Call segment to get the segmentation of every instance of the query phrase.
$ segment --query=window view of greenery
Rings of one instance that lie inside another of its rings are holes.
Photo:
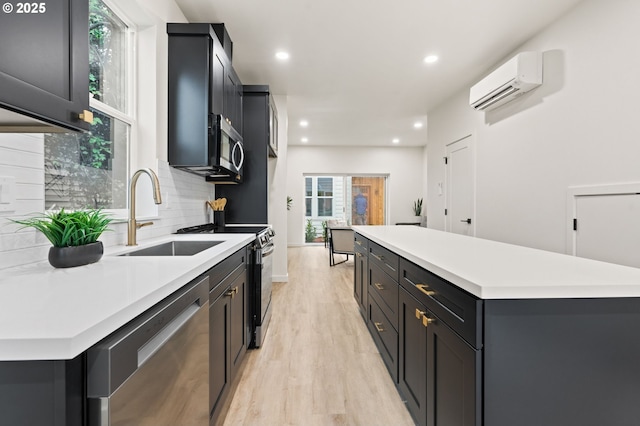
[[[90,94],[93,99],[91,103],[94,117],[90,133],[54,133],[45,135],[45,208],[89,208],[126,209],[126,186],[128,178],[128,155],[131,119],[128,115],[128,70],[129,30],[126,24],[100,0],[90,0],[90,19],[89,26]]]

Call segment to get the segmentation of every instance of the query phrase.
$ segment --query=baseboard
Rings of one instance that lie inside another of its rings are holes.
[[[286,275],[272,275],[272,281],[275,282],[288,282],[288,274],[284,274]]]

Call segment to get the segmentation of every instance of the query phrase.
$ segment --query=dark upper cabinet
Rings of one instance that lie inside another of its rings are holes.
[[[243,184],[238,186],[216,186],[216,197],[225,197],[229,200],[225,209],[226,215],[225,219],[226,223],[253,223],[264,224],[268,223],[268,173],[270,126],[269,118],[273,107],[273,102],[268,85],[245,85],[243,91],[242,105],[243,115],[243,143],[245,155]]]
[[[238,133],[242,134],[242,83],[234,70],[225,50],[214,29],[215,25],[203,23],[184,24],[180,23],[167,23],[167,31],[169,38],[169,140],[180,137],[199,138],[206,138],[210,114],[221,114],[227,119]]]
[[[224,93],[224,110],[223,115],[228,118],[231,125],[242,135],[243,123],[243,87],[241,82],[235,71],[232,67],[227,67],[227,71],[225,76]]]
[[[0,131],[32,131],[89,130],[91,119],[87,113],[89,109],[88,4],[87,0],[60,0],[55,2],[37,3],[5,3],[14,7],[11,13],[0,13],[0,108]]]
[[[230,67],[222,46],[217,39],[212,39],[212,48],[213,54],[211,58],[211,103],[212,113],[225,115],[225,84],[227,79],[228,69]]]

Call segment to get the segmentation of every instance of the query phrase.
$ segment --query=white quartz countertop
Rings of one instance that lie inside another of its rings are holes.
[[[173,240],[210,240],[223,242],[192,256],[141,256],[121,257],[117,255],[135,248],[120,246],[108,248],[99,262],[75,268],[55,269],[46,261],[0,271],[0,361],[15,360],[44,360],[71,359],[133,319],[255,239],[255,234],[193,234],[189,235],[172,235],[147,241],[136,248],[143,248]]]
[[[441,277],[481,299],[587,298],[640,297],[640,269],[591,260],[562,254],[413,226],[353,226],[355,231],[401,256]]]

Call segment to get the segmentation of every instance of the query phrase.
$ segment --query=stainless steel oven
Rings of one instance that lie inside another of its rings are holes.
[[[252,344],[253,347],[261,347],[270,322],[271,316],[272,283],[273,267],[273,253],[276,247],[271,239],[264,245],[256,249],[256,274],[260,274],[260,278],[259,282],[256,281],[259,288],[256,289],[256,302],[254,324],[254,334]]]
[[[249,275],[250,290],[249,288],[250,310],[248,321],[250,325],[251,337],[250,348],[257,348],[263,344],[271,316],[272,277],[273,271],[273,253],[275,249],[274,237],[275,233],[270,225],[243,225],[239,224],[227,225],[222,229],[212,223],[177,229],[177,234],[198,233],[252,233],[256,235],[252,248],[250,258]]]

